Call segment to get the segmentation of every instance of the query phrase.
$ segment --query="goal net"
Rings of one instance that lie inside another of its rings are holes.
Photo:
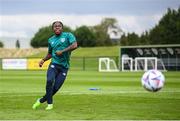
[[[122,71],[133,71],[133,59],[129,57],[122,57],[121,66],[122,64],[121,68],[122,66]]]
[[[139,71],[142,70],[146,71],[152,69],[157,69],[157,58],[153,57],[136,57],[135,60],[135,71]]]
[[[119,71],[116,64],[114,60],[110,58],[99,58],[99,72],[118,72]]]
[[[165,67],[162,61],[163,60],[158,59],[155,57],[136,57],[135,60],[135,71],[146,71],[151,69],[155,69],[159,70],[166,71]]]

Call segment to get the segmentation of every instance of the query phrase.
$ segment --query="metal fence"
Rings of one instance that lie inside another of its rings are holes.
[[[98,71],[98,67],[99,63],[98,64],[99,58],[103,58],[101,57],[72,57],[71,59],[71,63],[70,70],[74,70],[85,71]],[[118,65],[119,61],[119,57],[117,56],[112,56],[108,57],[114,59],[117,65]]]
[[[98,71],[98,67],[99,63],[98,62],[99,58],[103,58],[101,57],[71,57],[70,63],[71,64],[70,69],[70,70],[81,71]],[[180,58],[158,58],[162,60],[164,65],[166,68],[166,70],[171,71],[179,71],[180,69]],[[122,60],[118,57],[120,56],[107,56],[110,58],[114,60],[118,68],[120,69],[121,67],[119,60],[120,61]],[[2,69],[2,60],[0,57],[0,69]]]

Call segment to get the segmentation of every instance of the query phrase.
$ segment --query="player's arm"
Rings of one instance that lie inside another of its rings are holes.
[[[52,55],[51,57],[51,54],[48,53],[42,60],[45,62],[46,61],[50,59],[51,59]]]
[[[52,55],[51,56],[52,50],[52,49],[50,45],[48,47],[48,52],[46,56],[42,59],[41,60],[39,63],[39,67],[43,67],[42,66],[44,63],[46,61],[50,59],[51,59]]]
[[[42,60],[41,58],[41,61],[39,63],[39,67],[43,67],[41,66],[45,63],[44,62],[48,60],[52,57],[51,54],[48,53]]]
[[[61,55],[65,52],[72,51],[76,49],[78,47],[77,42],[72,43],[71,45],[64,49],[59,51],[56,51],[56,55],[60,56]]]

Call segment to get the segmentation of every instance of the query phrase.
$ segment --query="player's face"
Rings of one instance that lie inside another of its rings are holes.
[[[57,22],[56,22],[53,27],[53,30],[56,35],[62,34],[61,33],[63,29],[63,27],[61,23]]]

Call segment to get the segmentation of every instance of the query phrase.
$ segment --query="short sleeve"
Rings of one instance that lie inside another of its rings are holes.
[[[75,42],[76,42],[76,38],[72,33],[68,33],[69,44],[70,43],[71,44]]]

